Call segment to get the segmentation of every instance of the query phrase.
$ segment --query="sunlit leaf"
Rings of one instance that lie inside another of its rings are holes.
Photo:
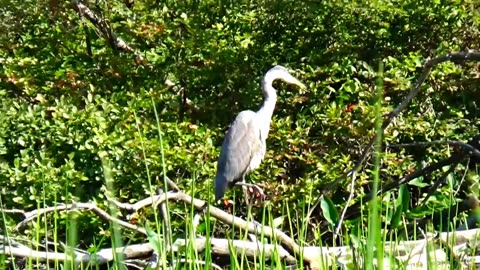
[[[322,212],[324,216],[332,227],[336,225],[338,221],[339,217],[337,210],[335,206],[328,196],[323,196],[321,202],[321,206]]]

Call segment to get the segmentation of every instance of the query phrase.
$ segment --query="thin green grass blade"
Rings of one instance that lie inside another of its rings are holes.
[[[383,248],[384,244],[382,240],[380,222],[381,224],[380,215],[380,210],[379,202],[376,195],[377,193],[380,179],[379,178],[381,155],[382,129],[382,123],[383,121],[381,109],[383,86],[383,63],[379,63],[379,68],[376,86],[377,94],[377,100],[375,105],[376,113],[376,121],[375,125],[376,129],[376,137],[374,155],[374,167],[373,172],[372,194],[374,194],[372,199],[369,203],[368,224],[367,251],[365,263],[366,263],[366,269],[370,270],[377,269],[383,269]],[[375,256],[377,260],[377,267],[375,267],[374,260]]]
[[[158,134],[160,145],[162,169],[162,176],[164,191],[165,196],[167,196],[168,189],[166,165],[163,144],[162,130],[161,128],[159,115],[156,108],[156,104],[153,98],[153,96],[151,99],[154,110],[155,117],[157,126]],[[165,238],[167,239],[167,243],[173,243],[172,231],[171,228],[165,228],[166,224],[164,222],[163,224],[163,230],[165,233]],[[171,219],[170,214],[170,210],[168,202],[167,203],[167,199],[165,204],[167,217],[163,217],[170,221]],[[169,254],[172,261],[173,261],[174,256],[173,252],[170,252]],[[165,263],[162,267],[166,267]]]
[[[101,159],[107,191],[109,192],[111,197],[113,197],[114,191],[114,183],[111,170],[112,166],[111,161],[108,160],[106,155],[99,154]],[[112,246],[114,249],[118,247],[122,247],[123,245],[122,236],[121,231],[119,225],[115,222],[110,222],[110,228],[112,232]],[[119,270],[120,269],[125,269],[124,262],[125,258],[122,253],[113,252],[114,260],[113,259],[115,269]],[[112,217],[117,218],[118,216],[118,209],[113,203],[109,203],[109,210]]]

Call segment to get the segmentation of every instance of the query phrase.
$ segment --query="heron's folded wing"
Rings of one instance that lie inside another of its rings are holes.
[[[253,155],[259,148],[261,146],[260,131],[258,124],[257,114],[252,111],[242,111],[236,118],[229,129],[224,140],[218,165],[218,173],[220,173],[226,177],[228,181],[232,181],[239,180],[246,171],[249,165]]]

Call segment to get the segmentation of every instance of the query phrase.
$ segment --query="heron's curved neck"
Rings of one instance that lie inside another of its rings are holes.
[[[271,120],[275,106],[277,98],[276,90],[272,85],[273,79],[267,74],[262,81],[262,84],[264,99],[263,103],[261,107],[257,112],[258,116],[259,116],[260,120],[264,121],[262,128],[262,134],[265,139],[268,134],[270,126]]]

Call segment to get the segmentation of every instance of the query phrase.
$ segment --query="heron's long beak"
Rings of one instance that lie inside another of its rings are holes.
[[[284,80],[289,83],[292,84],[299,86],[301,89],[305,89],[306,87],[305,85],[292,75],[289,73]]]
[[[298,82],[296,85],[300,87],[302,89],[306,89],[306,85],[299,81]]]
[[[302,89],[306,89],[306,85],[301,82],[297,79],[292,76],[293,79],[291,83],[296,85]]]

